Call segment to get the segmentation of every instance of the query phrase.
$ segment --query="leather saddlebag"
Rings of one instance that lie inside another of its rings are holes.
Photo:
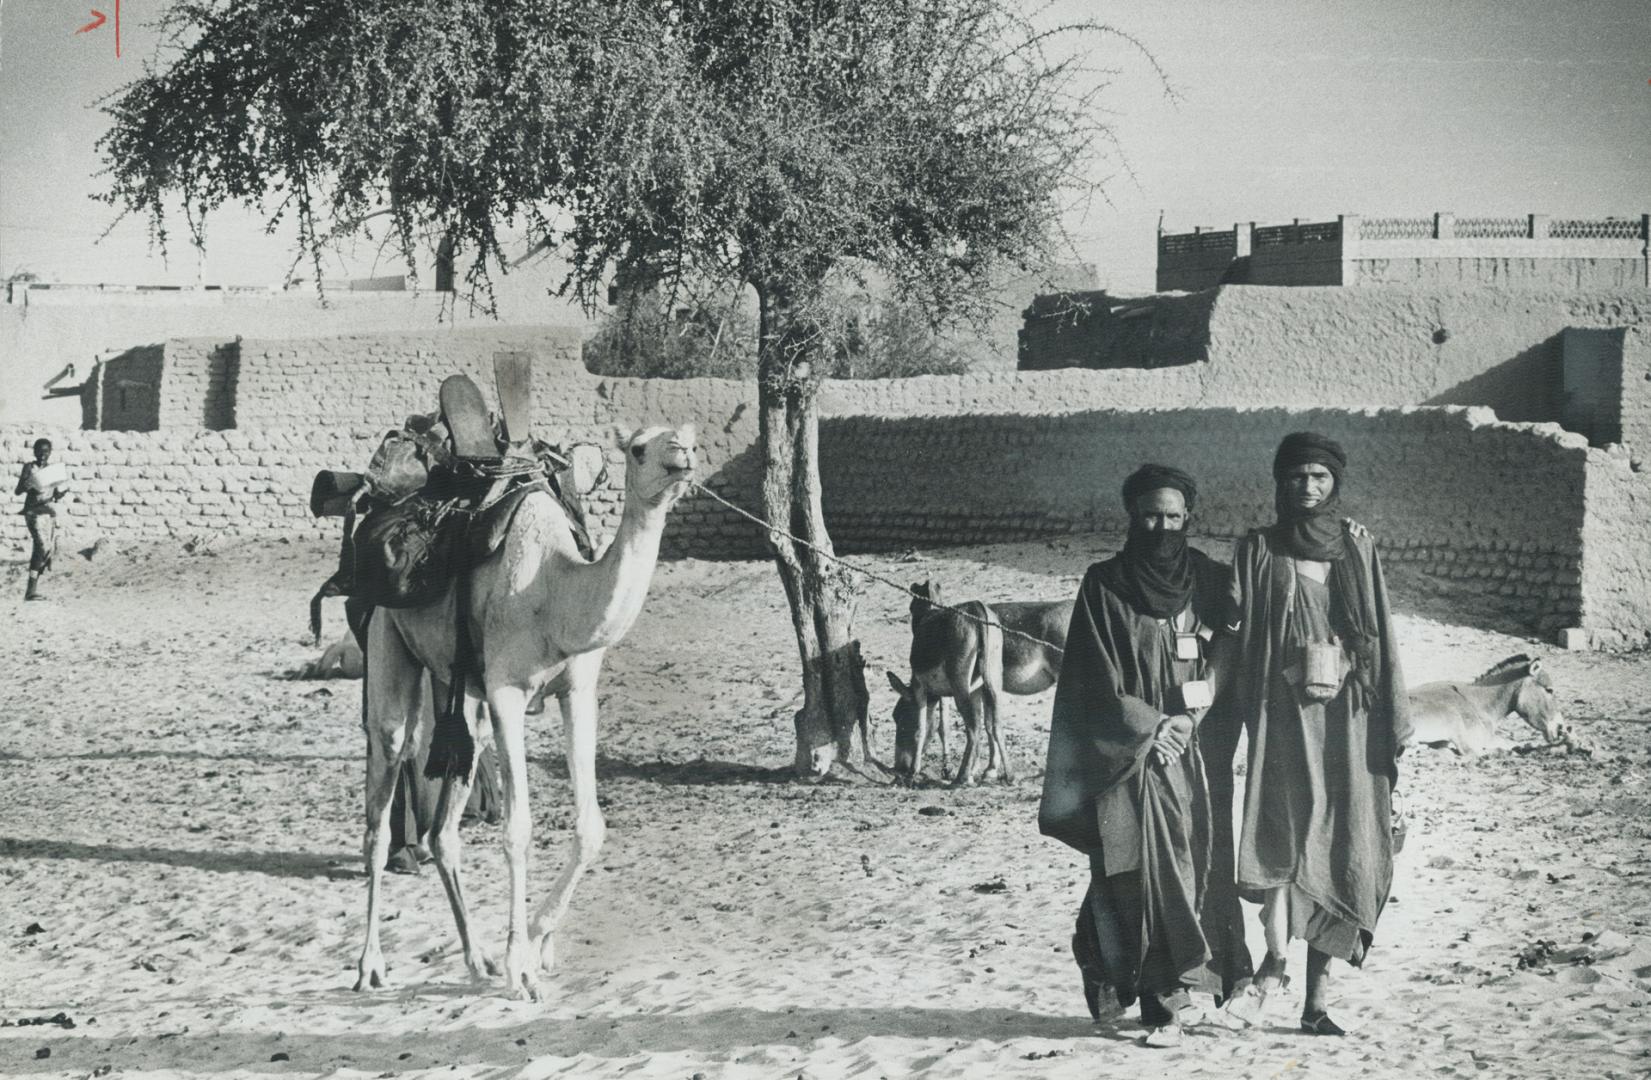
[[[379,507],[359,522],[353,538],[354,571],[349,592],[373,605],[394,608],[420,607],[440,599],[451,583],[455,543],[463,518],[453,514],[437,521],[428,503],[410,499],[396,506]]]

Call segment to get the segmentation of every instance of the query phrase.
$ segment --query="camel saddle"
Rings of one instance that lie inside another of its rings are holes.
[[[440,414],[410,416],[402,428],[387,432],[363,473],[322,470],[311,487],[312,514],[345,517],[338,571],[324,584],[311,603],[311,630],[320,638],[320,605],[325,596],[348,595],[356,608],[415,608],[440,600],[454,580],[499,549],[522,499],[536,490],[552,494],[565,510],[576,545],[587,558],[595,557],[585,516],[573,483],[571,462],[554,446],[532,437],[511,441],[508,430],[488,415],[478,390],[469,378],[460,374],[443,382]]]

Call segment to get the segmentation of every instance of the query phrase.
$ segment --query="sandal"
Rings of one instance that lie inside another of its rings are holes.
[[[1235,990],[1222,1007],[1222,1012],[1252,1026],[1260,1023],[1267,999],[1271,994],[1287,989],[1291,981],[1282,959],[1274,966],[1271,962],[1272,958],[1268,957],[1263,962],[1259,971],[1249,984]]]
[[[1152,1028],[1144,1037],[1142,1041],[1144,1046],[1157,1049],[1172,1049],[1180,1046],[1182,1042],[1182,1029],[1179,1023],[1172,1023]]]
[[[1328,1016],[1328,1012],[1322,1012],[1315,1014],[1303,1014],[1301,1021],[1301,1030],[1307,1034],[1326,1036],[1344,1036],[1348,1033]]]

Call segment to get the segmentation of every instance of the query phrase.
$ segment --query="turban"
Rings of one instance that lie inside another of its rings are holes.
[[[1135,499],[1150,492],[1161,489],[1172,489],[1180,491],[1184,497],[1188,512],[1192,510],[1196,500],[1197,486],[1192,477],[1182,470],[1165,465],[1148,463],[1142,465],[1123,482],[1122,493],[1126,509],[1132,512]]]
[[[1290,468],[1306,464],[1316,464],[1325,466],[1334,475],[1338,494],[1341,487],[1342,477],[1347,465],[1346,453],[1339,443],[1319,433],[1302,431],[1286,435],[1277,449],[1273,464],[1273,474],[1276,480],[1281,480]]]

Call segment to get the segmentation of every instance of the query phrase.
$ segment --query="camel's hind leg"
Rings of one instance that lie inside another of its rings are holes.
[[[527,919],[527,874],[532,821],[530,812],[525,741],[525,713],[528,697],[520,686],[500,685],[488,688],[488,700],[497,748],[503,793],[503,817],[506,861],[510,884],[505,973],[511,991],[523,999],[539,1001],[538,958],[532,958]]]
[[[534,918],[531,930],[539,942],[543,966],[548,969],[554,965],[554,938],[557,927],[568,910],[574,892],[583,874],[595,861],[605,841],[606,824],[597,799],[596,773],[597,715],[595,689],[600,653],[580,656],[569,664],[569,688],[559,698],[564,724],[564,743],[575,806],[575,833],[570,858]]]
[[[390,844],[389,813],[401,760],[414,743],[425,682],[420,666],[407,649],[391,620],[382,615],[370,625],[363,709],[363,724],[367,739],[365,796],[366,824],[363,846],[368,885],[367,937],[358,962],[357,991],[386,984],[386,968],[380,944],[381,879]]]
[[[503,972],[485,948],[475,943],[471,933],[461,871],[462,850],[459,827],[474,779],[474,770],[480,759],[479,746],[469,776],[446,779],[443,784],[430,837],[430,845],[438,872],[450,903],[466,965],[473,979],[479,982]],[[431,694],[438,707],[445,707],[449,691],[447,684],[432,677]],[[466,697],[466,720],[474,733],[476,726],[477,700]]]

